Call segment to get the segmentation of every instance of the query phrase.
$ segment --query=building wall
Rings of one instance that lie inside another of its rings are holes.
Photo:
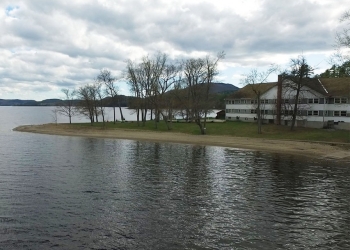
[[[340,100],[329,100],[320,94],[306,87],[304,87],[300,104],[298,104],[301,114],[297,116],[297,121],[296,126],[301,126],[318,128],[322,128],[330,120],[335,122],[335,128],[344,129],[349,129],[350,121],[350,100],[346,99],[346,103],[333,103]],[[257,106],[252,99],[233,99],[227,100],[226,109],[226,120],[239,120],[249,122],[255,122],[257,118],[256,109]],[[277,86],[272,88],[261,96],[262,103],[260,108],[263,112],[262,116],[263,122],[267,123],[276,120]],[[282,109],[288,109],[292,110],[295,104],[291,103],[292,99],[287,100],[283,98],[282,103]],[[291,115],[282,115],[281,120],[281,125],[290,125]],[[294,93],[290,91],[288,95],[292,97]]]

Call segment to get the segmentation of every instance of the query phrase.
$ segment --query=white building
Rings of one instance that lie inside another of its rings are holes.
[[[346,129],[350,130],[350,78],[310,78],[302,88],[298,101],[298,110],[296,126],[300,126],[320,128],[330,125],[340,129]],[[273,123],[285,125],[289,125],[291,121],[293,112],[295,96],[296,92],[288,85],[288,80],[282,80],[281,75],[278,82],[248,85],[232,94],[226,101],[226,120],[256,121],[257,97],[256,93],[258,90],[261,94],[261,104],[260,108],[262,117],[264,123]]]

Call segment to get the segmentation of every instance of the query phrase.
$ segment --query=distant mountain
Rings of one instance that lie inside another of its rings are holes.
[[[5,100],[7,99],[0,99],[0,106],[54,106],[62,100],[58,99],[49,99],[41,101],[29,100],[11,99]]]
[[[0,106],[38,106],[37,101],[33,100],[27,100],[11,99],[7,100],[3,99],[0,99]]]
[[[211,90],[212,93],[231,93],[238,90],[239,88],[231,84],[225,83],[213,83]]]
[[[62,102],[64,102],[60,99],[48,99],[41,101],[30,100],[10,99],[0,99],[0,106],[56,106]],[[128,96],[120,95],[119,97],[121,106],[123,107],[127,107],[128,106],[128,102],[130,98],[134,98]],[[115,101],[110,98],[105,98],[105,102],[107,107],[112,107],[113,105],[117,106],[119,105],[117,102],[113,103],[113,101]],[[75,100],[76,103],[80,102],[78,101],[80,100]]]
[[[59,99],[48,99],[41,101],[30,100],[10,99],[0,99],[0,106],[55,106],[61,102],[63,101]],[[231,84],[225,83],[213,83],[212,87],[211,88],[211,93],[214,94],[223,95],[230,94],[239,89],[239,88]],[[121,106],[125,107],[129,107],[128,106],[130,100],[136,98],[130,96],[120,95],[119,98]],[[112,107],[113,105],[118,106],[119,106],[117,102],[116,102],[110,98],[106,98],[106,106]],[[77,102],[80,100],[76,100]]]

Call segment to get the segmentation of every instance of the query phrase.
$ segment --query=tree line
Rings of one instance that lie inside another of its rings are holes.
[[[69,118],[69,123],[71,124],[73,115],[82,115],[88,118],[92,126],[95,122],[99,122],[99,118],[101,118],[104,125],[106,121],[105,112],[105,107],[112,104],[114,117],[113,118],[115,124],[116,118],[115,114],[116,104],[117,102],[120,112],[122,121],[124,119],[121,107],[120,97],[118,94],[117,78],[114,77],[109,70],[105,69],[99,72],[99,74],[93,82],[93,83],[82,86],[77,89],[69,90],[71,89],[62,89],[62,93],[64,94],[64,99],[57,106],[56,111],[61,114]]]
[[[144,127],[148,114],[154,122],[156,129],[160,120],[165,122],[169,131],[171,128],[171,122],[174,115],[180,114],[189,122],[195,122],[199,127],[201,134],[205,134],[206,130],[206,121],[207,115],[213,107],[216,99],[210,92],[215,78],[218,74],[218,63],[224,56],[223,52],[218,53],[216,57],[208,56],[200,58],[190,58],[179,61],[171,60],[167,54],[159,52],[152,56],[143,56],[139,62],[128,60],[124,73],[120,80],[126,81],[134,98],[129,103],[129,108],[134,109],[137,116],[137,124]],[[57,111],[61,114],[68,117],[70,124],[72,116],[79,114],[88,118],[92,125],[100,119],[105,123],[105,113],[106,99],[111,100],[118,105],[122,120],[124,119],[120,103],[120,99],[118,93],[117,78],[113,77],[110,71],[105,69],[101,71],[92,84],[82,86],[75,90],[63,89],[62,91],[65,96],[63,102],[57,107]],[[113,104],[114,116],[114,123],[116,122],[115,111],[116,107]],[[77,98],[80,102],[75,102]]]

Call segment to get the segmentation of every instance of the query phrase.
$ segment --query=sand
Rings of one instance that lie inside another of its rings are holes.
[[[100,128],[90,127],[74,127],[62,124],[45,124],[41,125],[26,125],[15,128],[14,131],[37,133],[44,134],[68,136],[75,136],[95,138],[128,139],[129,140],[148,141],[174,143],[195,144],[247,149],[279,153],[324,159],[341,159],[350,160],[350,144],[342,144],[319,142],[311,142],[284,140],[275,140],[254,138],[223,136],[201,135],[191,135],[182,133],[170,132],[154,132],[141,130],[127,129],[109,129],[105,130]]]

